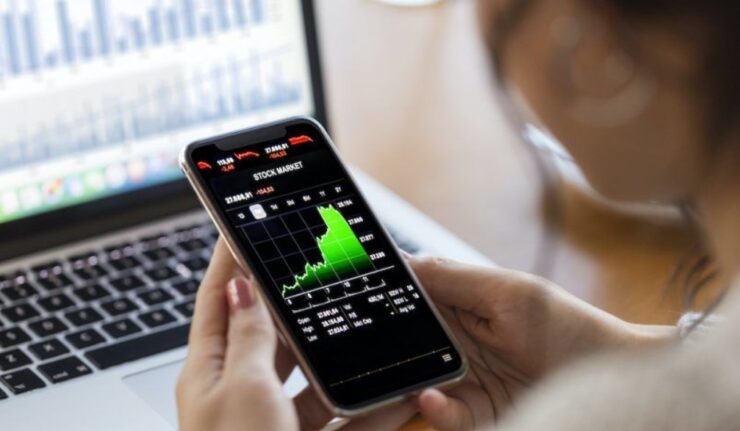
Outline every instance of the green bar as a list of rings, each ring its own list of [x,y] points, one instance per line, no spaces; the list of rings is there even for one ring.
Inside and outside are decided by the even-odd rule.
[[[314,264],[307,263],[303,274],[295,276],[295,282],[290,285],[284,285],[282,292],[284,296],[297,289],[308,290],[317,286],[335,281],[337,276],[341,279],[359,274],[358,273],[372,268],[372,261],[349,224],[339,211],[332,206],[317,208],[322,219],[326,225],[327,229],[323,235],[317,239],[317,244],[322,256],[322,261]]]

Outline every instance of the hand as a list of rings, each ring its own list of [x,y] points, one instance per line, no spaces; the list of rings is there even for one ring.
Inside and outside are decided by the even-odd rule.
[[[408,259],[421,282],[458,338],[470,361],[470,371],[463,382],[445,393],[435,390],[426,390],[419,396],[418,403],[422,414],[428,422],[440,431],[455,430],[468,430],[496,420],[522,390],[544,375],[571,361],[604,349],[658,343],[675,337],[675,328],[630,324],[578,299],[551,282],[528,274],[504,269],[476,267],[439,259]]]
[[[275,430],[322,429],[333,417],[312,388],[306,388],[292,400],[283,391],[282,384],[296,366],[295,359],[288,349],[278,340],[273,323],[252,279],[244,277],[224,243],[219,241],[215,249],[211,264],[198,293],[190,334],[188,356],[177,385],[177,402],[180,429],[184,431],[200,431]],[[373,430],[396,429],[409,420],[416,412],[416,406],[409,402],[351,421],[343,430]]]

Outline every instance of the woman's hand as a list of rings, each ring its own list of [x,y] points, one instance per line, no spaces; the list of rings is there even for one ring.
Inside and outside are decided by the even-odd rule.
[[[470,372],[463,382],[445,393],[435,390],[423,391],[417,402],[424,417],[438,430],[467,430],[495,420],[529,384],[562,365],[591,353],[613,348],[662,343],[677,336],[674,328],[636,325],[625,322],[576,298],[552,283],[528,274],[504,269],[476,267],[439,259],[408,259],[412,267],[458,338],[470,361]]]
[[[296,366],[296,360],[277,338],[273,322],[251,279],[243,276],[224,243],[219,241],[215,249],[211,264],[198,293],[190,335],[188,356],[177,386],[177,403],[180,429],[184,431],[239,431],[243,430],[284,431],[303,429],[322,429],[333,417],[319,399],[315,391],[310,386],[291,400],[283,391],[282,384]],[[409,402],[350,422],[343,430],[373,430],[396,429],[409,420],[416,412],[416,406]]]

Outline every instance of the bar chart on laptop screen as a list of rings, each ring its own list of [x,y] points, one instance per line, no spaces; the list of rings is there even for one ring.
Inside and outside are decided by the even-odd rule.
[[[0,0],[0,123],[4,131],[0,138],[0,223],[44,211],[174,179],[179,175],[176,163],[177,152],[186,142],[286,116],[311,113],[313,104],[300,5],[299,1],[255,0]]]

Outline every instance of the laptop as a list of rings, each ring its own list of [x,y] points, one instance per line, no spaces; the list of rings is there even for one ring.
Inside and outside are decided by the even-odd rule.
[[[217,233],[180,174],[175,157],[182,146],[194,140],[298,114],[310,115],[327,125],[313,5],[309,0],[143,0],[119,2],[108,0],[19,0],[0,4],[0,156],[0,427],[15,430],[171,430],[177,428],[173,388],[186,352],[187,335],[197,288],[206,268]],[[444,255],[486,265],[488,260],[360,171],[356,171],[361,187],[398,242],[408,252]],[[294,394],[307,384],[299,370],[294,371],[284,390]]]

